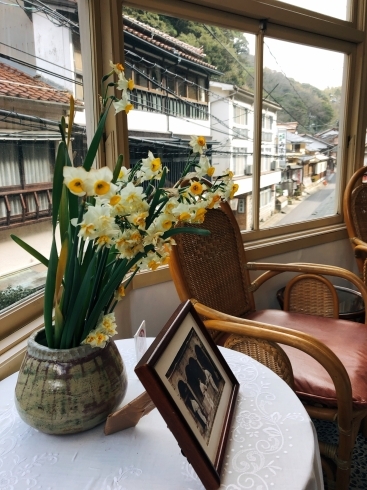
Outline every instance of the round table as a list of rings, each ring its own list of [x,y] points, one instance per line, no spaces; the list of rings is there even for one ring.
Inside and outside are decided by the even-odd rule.
[[[181,452],[179,446],[156,409],[141,419],[136,427],[107,436],[103,433],[103,425],[79,434],[63,436],[55,436],[44,434],[26,425],[18,416],[13,400],[17,373],[0,382],[0,490],[15,490],[155,490],[204,490],[201,482]],[[250,489],[263,490],[314,490],[323,489],[320,459],[314,427],[304,408],[289,386],[270,370],[241,353],[221,348],[222,353],[241,385],[239,393],[221,477],[221,489],[232,490]],[[129,378],[129,387],[123,406],[142,392],[143,388],[133,370],[136,363],[136,357],[133,339],[115,341],[127,367]]]

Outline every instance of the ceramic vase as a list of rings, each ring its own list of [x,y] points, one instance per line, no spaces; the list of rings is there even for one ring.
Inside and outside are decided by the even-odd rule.
[[[110,339],[104,348],[94,347],[83,345],[69,349],[50,349],[36,341],[44,334],[42,330],[32,334],[28,341],[27,351],[19,372],[15,390],[15,404],[21,418],[29,425],[43,432],[51,434],[66,434],[75,433],[87,430],[105,421],[107,417],[121,402],[125,395],[127,387],[127,375],[125,366],[114,341]]]

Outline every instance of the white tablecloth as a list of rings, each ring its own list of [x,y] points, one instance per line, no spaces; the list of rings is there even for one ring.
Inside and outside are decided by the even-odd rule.
[[[152,490],[156,489],[179,490],[203,490],[203,486],[192,468],[181,454],[179,446],[156,409],[142,419],[136,427],[105,437],[102,424],[88,432],[65,436],[53,436],[42,433],[28,426],[19,418],[13,402],[16,374],[0,382],[0,490]],[[223,354],[241,385],[226,454],[222,477],[221,489],[232,490],[252,489],[257,490],[323,490],[320,461],[314,427],[302,405],[288,386],[270,370],[248,357],[236,352],[221,348]],[[143,388],[133,371],[136,361],[133,339],[116,342],[126,365],[129,375],[129,387],[123,405],[142,392]]]

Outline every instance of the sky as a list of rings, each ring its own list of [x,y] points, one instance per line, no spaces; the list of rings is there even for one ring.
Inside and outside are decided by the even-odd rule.
[[[292,78],[301,83],[308,83],[321,89],[341,86],[342,82],[342,75],[344,60],[344,55],[341,53],[313,48],[307,46],[265,38],[264,55],[264,66],[274,70],[283,72],[288,78]],[[332,15],[345,21],[346,17],[346,8],[347,0],[283,0],[287,3],[297,6],[304,7],[325,14]],[[250,53],[254,55],[255,36],[251,35],[245,35],[249,43]]]

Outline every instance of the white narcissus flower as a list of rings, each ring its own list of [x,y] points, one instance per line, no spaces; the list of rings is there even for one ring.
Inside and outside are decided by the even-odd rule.
[[[64,183],[68,188],[72,194],[79,196],[84,196],[87,191],[87,184],[86,184],[89,174],[83,167],[76,167],[64,166],[63,169]]]
[[[155,158],[152,152],[150,150],[148,153],[148,157],[142,160],[142,165],[138,175],[142,177],[146,180],[150,180],[154,178],[160,178],[162,171],[162,166],[160,158]]]
[[[111,170],[107,167],[103,167],[99,169],[92,169],[89,173],[88,178],[86,182],[87,190],[87,194],[90,196],[102,196],[106,197],[115,192],[117,187],[112,183],[113,174]]]
[[[121,75],[119,74],[123,73],[124,69],[123,65],[120,63],[118,63],[114,64],[110,59],[110,65],[113,69],[116,74]]]
[[[201,154],[204,152],[202,151],[206,149],[206,142],[205,137],[201,136],[191,136],[190,145],[192,148],[193,153],[197,153]]]
[[[191,220],[191,205],[186,203],[180,203],[179,205],[172,209],[172,214],[180,221],[186,222]]]
[[[155,223],[156,228],[161,230],[163,231],[167,231],[173,227],[175,223],[174,216],[170,214],[163,213],[156,218]]]
[[[210,163],[209,159],[205,155],[201,155],[199,161],[198,165],[199,167],[197,170],[197,174],[199,177],[203,177],[204,175],[213,176],[215,171],[214,167],[210,165]]]
[[[120,100],[114,101],[113,100],[113,105],[115,109],[116,114],[124,110],[125,110],[126,114],[128,114],[130,110],[134,109],[133,108],[133,106],[129,101],[128,96],[126,91],[123,91],[122,97]]]
[[[128,180],[129,175],[131,171],[131,169],[128,169],[124,166],[122,166],[120,170],[120,172],[117,181],[123,182],[127,182]]]
[[[142,211],[130,214],[127,218],[129,222],[133,224],[137,227],[141,229],[145,229],[145,221],[148,216],[149,213],[146,211]]]
[[[117,84],[117,86],[116,86],[118,90],[130,90],[130,91],[134,89],[134,83],[132,79],[127,80],[122,72],[121,74],[120,72]]]
[[[113,236],[115,232],[119,230],[118,226],[115,223],[114,217],[111,214],[111,208],[108,206],[102,206],[97,204],[94,206],[89,206],[86,212],[83,217],[83,221],[80,223],[80,227],[79,236],[83,236],[85,238],[96,238],[102,235],[108,234]]]
[[[97,332],[101,332],[109,336],[110,337],[116,334],[117,333],[116,329],[117,327],[115,319],[115,315],[114,313],[111,313],[104,315],[101,320],[98,324],[96,330]]]
[[[104,348],[106,344],[109,339],[108,335],[107,335],[102,332],[97,332],[96,330],[92,330],[87,336],[81,343],[84,344],[88,344],[92,346],[90,347],[97,347]]]
[[[129,182],[120,192],[121,198],[131,205],[140,204],[143,199],[145,196],[144,191],[142,186],[135,186],[133,183]]]

